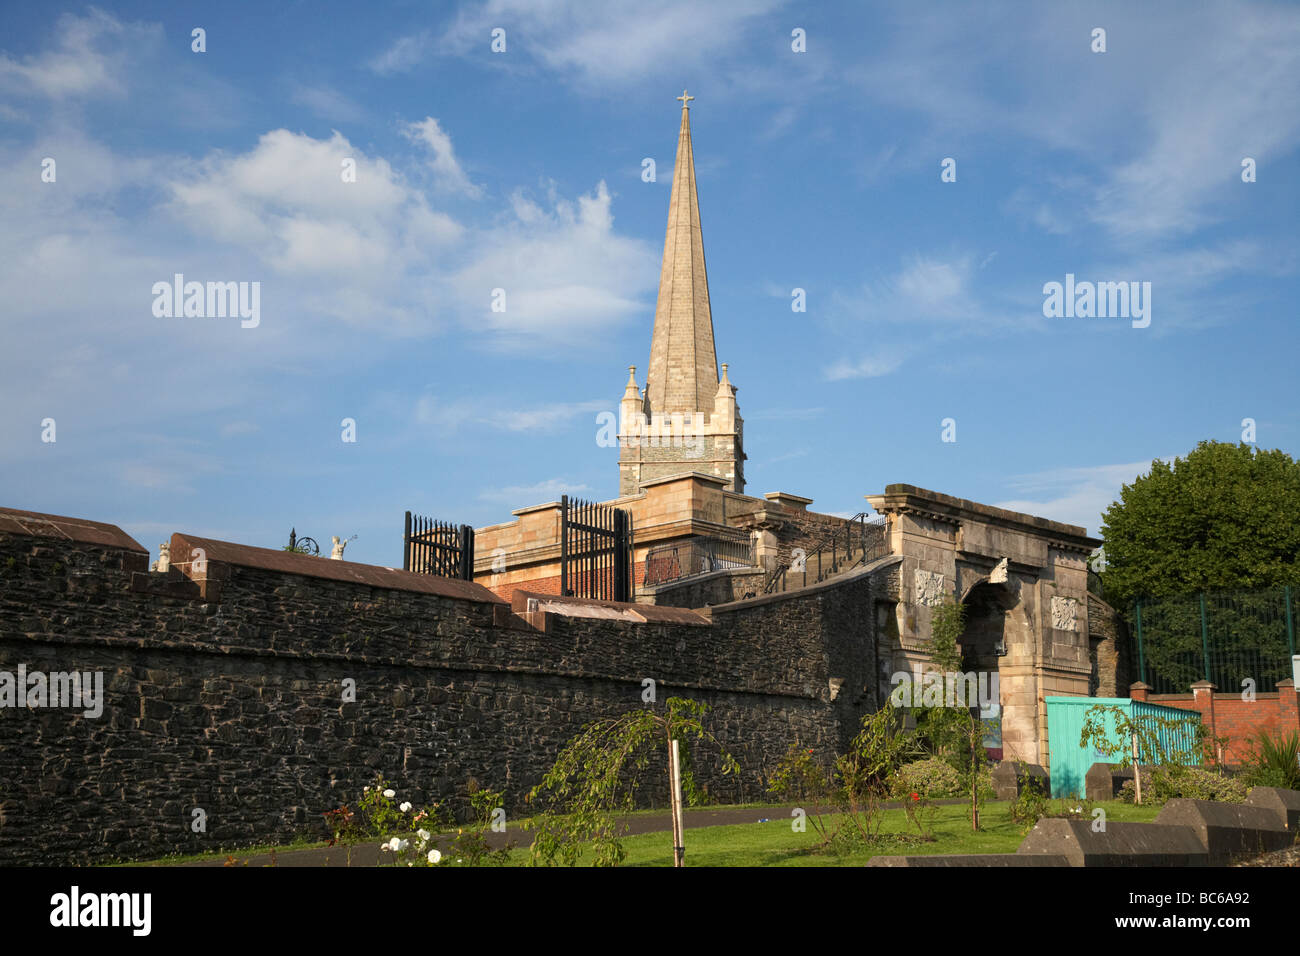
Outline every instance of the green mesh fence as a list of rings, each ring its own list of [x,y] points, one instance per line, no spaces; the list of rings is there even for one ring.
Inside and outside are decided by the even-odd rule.
[[[1136,638],[1140,676],[1157,693],[1186,693],[1192,683],[1208,679],[1222,692],[1244,689],[1252,679],[1256,692],[1274,692],[1278,681],[1291,676],[1296,624],[1300,621],[1300,589],[1288,588],[1252,591],[1208,592],[1134,602],[1130,623]]]

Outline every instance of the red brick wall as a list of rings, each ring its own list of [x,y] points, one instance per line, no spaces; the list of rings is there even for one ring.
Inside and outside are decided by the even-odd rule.
[[[1300,706],[1294,684],[1289,678],[1278,683],[1278,691],[1274,693],[1258,693],[1253,701],[1242,700],[1240,693],[1216,693],[1208,683],[1193,685],[1192,693],[1151,695],[1146,685],[1139,683],[1132,685],[1130,693],[1131,698],[1199,711],[1205,724],[1214,737],[1228,737],[1221,754],[1222,763],[1238,766],[1248,758],[1253,749],[1253,739],[1260,730],[1285,733],[1300,730]]]
[[[514,592],[520,590],[559,595],[561,577],[557,574],[549,576],[519,581],[488,588],[500,597],[508,601],[512,599]],[[481,584],[487,584],[489,577],[481,575],[475,580]]]

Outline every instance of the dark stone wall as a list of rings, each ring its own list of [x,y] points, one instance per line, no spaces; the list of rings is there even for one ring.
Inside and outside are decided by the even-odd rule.
[[[1127,696],[1129,684],[1137,679],[1127,625],[1121,614],[1104,601],[1089,592],[1088,597],[1088,632],[1092,674],[1090,690],[1092,696],[1107,697]]]
[[[642,707],[642,679],[655,679],[659,709],[668,696],[689,696],[712,706],[706,725],[743,765],[740,777],[723,777],[710,750],[695,753],[697,774],[717,800],[761,800],[768,773],[793,742],[826,753],[842,746],[874,695],[863,693],[874,665],[870,578],[864,574],[831,588],[721,608],[698,623],[637,623],[547,614],[539,628],[501,602],[410,591],[213,561],[208,576],[222,583],[205,592],[184,577],[143,572],[146,556],[117,548],[0,532],[0,671],[102,671],[106,703],[98,720],[63,709],[0,709],[0,863],[56,863],[135,858],[286,840],[305,831],[324,835],[320,813],[356,799],[379,772],[415,804],[456,796],[471,778],[504,793],[512,817],[565,742],[590,720]],[[195,808],[206,812],[206,833],[190,830]],[[356,702],[343,703],[344,679],[356,681]],[[832,703],[829,683],[843,677],[844,689]]]

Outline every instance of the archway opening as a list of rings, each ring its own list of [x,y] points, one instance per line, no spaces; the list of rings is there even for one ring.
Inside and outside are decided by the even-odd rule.
[[[1003,756],[1002,737],[1002,716],[999,673],[1001,660],[1006,654],[1006,634],[1007,613],[1015,604],[1015,597],[1004,584],[985,582],[973,586],[962,600],[966,608],[963,631],[958,643],[962,658],[962,670],[975,676],[976,682],[987,705],[981,708],[980,714],[984,727],[984,747],[992,760],[1001,760]]]

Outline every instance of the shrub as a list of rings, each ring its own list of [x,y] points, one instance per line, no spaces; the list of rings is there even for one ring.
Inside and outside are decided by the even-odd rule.
[[[1049,815],[1050,800],[1048,796],[1035,786],[1023,786],[1015,800],[1011,802],[1009,810],[1011,820],[1022,827],[1026,831],[1032,829],[1040,817]]]
[[[770,778],[767,792],[784,801],[806,806],[807,818],[822,839],[823,845],[830,845],[834,834],[828,830],[829,821],[824,817],[822,811],[838,801],[833,773],[820,765],[814,758],[812,749],[805,749],[796,742],[778,764]]]
[[[1300,749],[1300,732],[1270,734],[1261,728],[1253,739],[1254,748],[1246,764],[1246,781],[1253,786],[1269,786],[1287,789],[1300,789],[1300,764],[1297,753]]]
[[[903,765],[896,774],[893,783],[893,794],[900,798],[908,798],[913,791],[923,798],[938,798],[962,796],[964,787],[961,774],[946,761],[935,756]]]
[[[1184,798],[1237,803],[1245,802],[1248,788],[1243,780],[1221,774],[1199,767],[1174,766],[1140,769],[1144,801],[1161,804],[1172,798]],[[1131,779],[1125,781],[1120,790],[1120,799],[1130,803],[1134,801],[1134,784]]]

